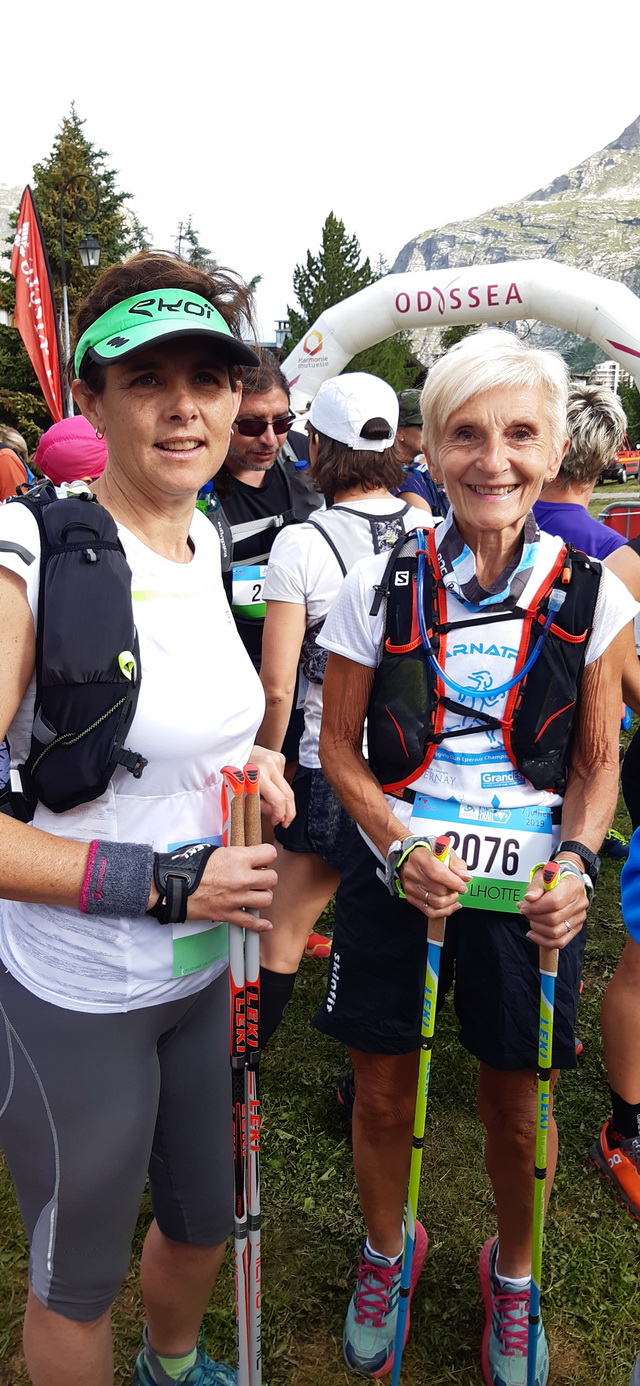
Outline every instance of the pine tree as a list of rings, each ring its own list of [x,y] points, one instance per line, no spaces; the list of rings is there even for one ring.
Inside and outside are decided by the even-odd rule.
[[[368,257],[361,262],[361,249],[356,236],[347,234],[344,223],[331,212],[323,225],[320,251],[315,256],[308,250],[305,264],[296,266],[293,276],[293,286],[299,308],[288,308],[289,334],[284,351],[290,350],[306,333],[321,312],[375,282],[388,272],[383,259],[374,270]],[[412,384],[421,368],[411,350],[409,334],[402,332],[358,354],[344,369],[349,372],[365,371],[383,378],[397,391]]]
[[[128,206],[132,194],[117,191],[117,171],[108,167],[106,151],[98,149],[85,137],[83,123],[72,104],[69,115],[64,118],[49,157],[42,163],[34,165],[32,187],[41,222],[50,262],[56,299],[59,303],[61,278],[61,256],[59,230],[59,207],[61,191],[71,178],[75,180],[64,194],[63,211],[67,289],[71,316],[94,282],[96,272],[82,268],[78,252],[79,243],[88,230],[98,239],[101,248],[100,271],[118,262],[128,255],[147,245],[146,230]],[[77,212],[93,218],[86,228],[78,218]],[[96,207],[96,188],[99,196],[98,212],[93,216]],[[79,204],[83,199],[86,204],[86,213]],[[95,180],[95,190],[89,179]]]
[[[218,262],[213,258],[211,250],[201,245],[199,238],[199,233],[192,225],[191,213],[186,223],[181,221],[178,225],[178,230],[175,240],[175,246],[177,254],[197,268],[208,270],[214,269]]]
[[[61,314],[61,256],[59,222],[60,193],[70,179],[75,179],[64,195],[63,208],[66,272],[70,317],[95,280],[95,272],[82,268],[77,247],[87,230],[101,243],[100,270],[106,268],[147,244],[146,231],[128,205],[132,195],[117,190],[117,171],[106,166],[107,153],[96,148],[83,133],[83,123],[72,104],[69,115],[64,118],[48,159],[34,166],[31,186],[40,217],[51,270],[57,309]],[[0,327],[0,419],[22,431],[32,447],[40,433],[51,421],[29,360],[16,328]],[[7,270],[0,273],[0,306],[13,310],[15,299],[15,282]],[[89,178],[95,179],[99,200],[97,213],[86,227],[76,216],[76,203],[83,198],[86,202],[86,216],[91,217],[96,207],[95,192]],[[8,238],[7,254],[10,250],[12,238]]]
[[[621,402],[627,417],[627,431],[633,447],[640,439],[640,395],[637,384],[631,386],[620,384],[619,391]]]

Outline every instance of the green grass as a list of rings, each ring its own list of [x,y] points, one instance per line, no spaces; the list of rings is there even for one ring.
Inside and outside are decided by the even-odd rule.
[[[318,1034],[308,1025],[323,991],[325,966],[305,962],[288,1015],[263,1062],[264,1348],[266,1386],[344,1386],[355,1379],[343,1368],[340,1347],[343,1316],[351,1290],[357,1248],[362,1232],[349,1150],[334,1102],[334,1080],[345,1059],[341,1048]],[[551,1343],[552,1386],[625,1386],[640,1342],[640,1300],[637,1293],[638,1229],[588,1163],[588,1149],[607,1114],[608,1098],[597,1022],[603,992],[625,940],[619,905],[619,865],[606,861],[593,905],[578,1030],[586,1047],[577,1072],[563,1076],[556,1093],[561,1142],[559,1170],[547,1225],[543,1285],[545,1322]],[[482,1242],[495,1230],[490,1187],[482,1165],[482,1129],[475,1115],[476,1062],[457,1045],[455,1019],[449,1004],[438,1021],[420,1213],[430,1234],[430,1254],[414,1300],[411,1335],[405,1356],[403,1386],[480,1386],[479,1351],[483,1317],[476,1262]],[[0,1256],[0,1383],[4,1386],[27,1386],[20,1352],[20,1321],[26,1286],[27,1256],[10,1180],[4,1169],[0,1174],[0,1215],[3,1232]],[[141,1311],[134,1266],[114,1310],[117,1384],[127,1384],[139,1342]],[[207,1344],[215,1355],[234,1360],[231,1267],[228,1256],[206,1319]],[[145,1204],[138,1227],[136,1257],[150,1214]],[[627,833],[629,824],[621,809],[615,825]]]
[[[590,515],[597,519],[602,511],[610,504],[617,503],[624,504],[628,501],[636,504],[640,501],[640,480],[635,477],[629,479],[624,486],[617,482],[602,483],[595,488],[588,509]]]

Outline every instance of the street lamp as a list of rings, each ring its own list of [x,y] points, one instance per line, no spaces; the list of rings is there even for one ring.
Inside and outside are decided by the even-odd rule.
[[[91,234],[87,234],[81,240],[78,247],[81,262],[84,268],[89,269],[94,269],[99,267],[101,249],[100,244],[96,238]]]
[[[84,194],[78,194],[75,199],[74,206],[75,219],[86,229],[96,218],[100,204],[100,195],[98,181],[89,174],[79,173],[68,179],[61,189],[59,201],[59,220],[61,259],[61,278],[64,343],[64,384],[66,400],[66,417],[73,417],[73,399],[70,386],[67,379],[67,368],[71,355],[67,286],[63,207],[65,194],[72,185],[81,181],[85,184],[90,182],[95,203],[94,211],[90,212],[90,204]],[[96,268],[99,264],[100,244],[92,234],[85,234],[78,248],[82,264],[86,268]]]

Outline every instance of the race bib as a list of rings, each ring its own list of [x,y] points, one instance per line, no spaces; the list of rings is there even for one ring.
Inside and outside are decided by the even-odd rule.
[[[530,883],[530,872],[535,865],[548,860],[553,849],[552,810],[533,805],[523,808],[479,807],[417,794],[413,807],[410,829],[412,835],[436,836],[446,834],[451,840],[453,850],[464,860],[473,877],[466,894],[458,898],[465,907],[499,911],[515,912]]]
[[[264,620],[266,613],[266,604],[263,599],[263,589],[267,568],[266,564],[245,566],[234,566],[232,570],[232,609],[235,614],[241,617]]]
[[[173,978],[179,978],[207,968],[228,956],[228,927],[227,923],[195,922],[188,921],[183,924],[172,925],[173,937]]]

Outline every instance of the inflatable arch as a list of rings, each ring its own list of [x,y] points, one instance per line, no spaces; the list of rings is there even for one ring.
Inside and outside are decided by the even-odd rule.
[[[323,381],[341,372],[357,353],[404,329],[488,323],[533,318],[590,339],[634,377],[640,389],[640,299],[623,284],[549,260],[522,260],[493,265],[452,268],[436,272],[391,274],[323,312],[282,364],[298,409],[314,396]]]

